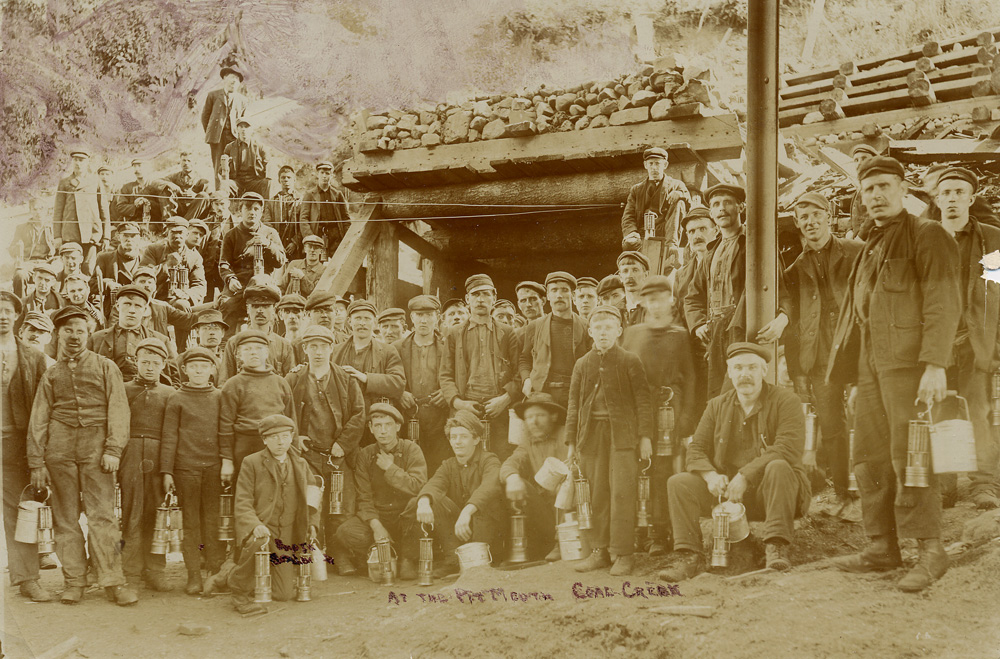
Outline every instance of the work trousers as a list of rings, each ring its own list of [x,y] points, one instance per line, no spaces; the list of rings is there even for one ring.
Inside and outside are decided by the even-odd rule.
[[[369,524],[356,515],[353,515],[340,524],[336,531],[337,540],[350,552],[355,561],[362,564],[366,562],[369,550],[375,543],[374,534]],[[388,532],[392,540],[400,553],[400,557],[416,561],[417,555],[404,553],[403,539],[402,528],[402,513],[389,513],[379,512],[379,519]]]
[[[651,460],[651,464],[646,474],[650,479],[650,509],[653,532],[651,536],[663,541],[670,538],[670,520],[669,497],[667,486],[668,481],[673,473],[673,456],[654,456]],[[674,448],[675,452],[680,449]],[[643,468],[646,463],[642,462]]]
[[[211,466],[187,468],[175,468],[173,476],[183,517],[183,533],[182,550],[185,566],[189,574],[199,574],[203,563],[206,570],[210,573],[216,573],[224,560],[225,546],[218,538],[220,512],[220,497],[222,492],[221,475],[221,464]]]
[[[44,457],[51,481],[56,552],[62,566],[66,586],[87,587],[87,548],[101,588],[122,585],[126,582],[122,571],[121,536],[113,513],[115,475],[101,471],[101,459],[107,434],[107,426],[74,427],[52,419],[49,424],[49,440]],[[80,502],[81,492],[87,517],[88,533],[86,547],[80,521],[81,506]]]
[[[432,475],[445,460],[453,455],[449,442],[444,432],[444,427],[448,417],[447,410],[436,407],[429,403],[429,396],[427,402],[420,402],[416,415],[419,423],[419,439],[409,438],[409,431],[407,426],[407,437],[418,444],[424,456],[426,462],[428,473]],[[407,419],[412,418],[413,414],[407,414]]]
[[[159,465],[160,443],[158,439],[136,437],[130,439],[122,454],[118,474],[122,503],[122,567],[127,580],[134,582],[143,576],[161,574],[165,571],[165,554],[153,554],[151,550],[157,509],[164,501],[164,493]]]
[[[844,400],[844,386],[840,384],[825,384],[823,374],[814,371],[810,378],[819,432],[818,461],[833,482],[836,495],[847,496],[849,475],[849,441]]]
[[[23,492],[26,499],[41,499],[35,496],[34,488],[29,487],[30,475],[26,457],[26,434],[22,431],[3,432],[3,518],[10,582],[12,586],[17,586],[28,581],[37,580],[39,576],[39,557],[37,544],[17,542],[14,538],[18,514],[18,506]]]
[[[909,423],[923,407],[914,404],[924,367],[906,367],[877,373],[870,361],[869,341],[863,339],[859,361],[857,391],[855,406],[855,444],[854,451],[855,473],[862,504],[862,515],[866,533],[870,536],[896,535],[900,537],[922,539],[940,538],[941,529],[941,498],[938,480],[932,473],[928,474],[929,487],[904,487]]]
[[[731,309],[713,316],[709,323],[710,332],[708,344],[705,350],[707,362],[707,376],[708,400],[719,395],[728,381],[726,359],[726,350],[731,343],[745,340],[745,330],[740,328],[728,329],[735,311]]]
[[[291,527],[283,528],[268,526],[271,534],[267,546],[270,554],[271,598],[275,601],[288,601],[296,596],[296,579],[300,562],[310,554],[306,551],[293,552],[278,549],[275,540],[281,540],[284,546],[290,546],[288,539],[294,537]],[[235,567],[228,577],[227,583],[234,599],[247,601],[255,591],[255,553],[262,547],[251,535],[244,541]],[[303,538],[297,543],[302,549],[307,543]]]
[[[609,420],[595,420],[591,419],[587,438],[579,452],[580,465],[584,476],[590,484],[592,515],[592,528],[585,532],[592,549],[607,549],[617,557],[634,554],[637,491],[638,485],[638,460],[636,448],[620,449],[612,447],[611,426]]]
[[[310,450],[302,454],[312,468],[313,472],[322,476],[324,484],[323,496],[320,508],[321,530],[326,551],[330,554],[334,554],[338,541],[338,528],[356,512],[356,485],[353,471],[343,458],[333,460],[343,473],[343,514],[329,514],[331,485],[331,474],[334,470],[327,460],[327,455]]]
[[[955,364],[948,369],[948,388],[956,391],[967,400],[975,440],[977,463],[977,470],[968,474],[974,488],[987,488],[1000,495],[1000,484],[998,480],[1000,457],[1000,438],[991,424],[991,403],[990,398],[991,374],[977,369],[975,365],[975,355],[967,342],[954,350]],[[956,413],[949,418],[959,418]]]
[[[513,452],[515,446],[508,442],[509,428],[509,408],[504,410],[494,418],[482,420],[488,428],[489,436],[483,438],[482,446],[484,450],[495,454],[503,463]],[[471,398],[469,399],[484,405],[489,398]],[[444,458],[451,457],[450,445],[449,450]],[[434,473],[429,470],[429,474]]]
[[[757,486],[748,488],[743,498],[748,520],[765,521],[763,541],[783,540],[790,543],[792,539],[800,485],[794,469],[784,460],[773,460],[767,464],[761,483]],[[704,545],[699,518],[710,516],[719,499],[710,492],[704,479],[698,474],[684,472],[672,476],[668,482],[669,497],[674,538],[674,549],[702,553]]]
[[[545,490],[533,482],[522,479],[525,485],[526,493],[525,499],[516,503],[511,503],[510,510],[511,515],[517,514],[518,508],[525,517],[525,538],[526,548],[529,560],[539,560],[544,558],[552,549],[556,541],[556,522],[557,512],[555,508],[555,493]]]
[[[234,432],[233,454],[234,470],[233,479],[233,483],[237,482],[241,466],[243,461],[246,457],[264,449],[265,446],[258,432],[246,433]]]
[[[435,497],[431,503],[435,521],[430,535],[435,538],[439,551],[435,550],[435,561],[440,557],[442,561],[449,562],[456,560],[455,550],[463,543],[455,534],[455,525],[460,514],[466,503],[457,503],[448,497]],[[416,513],[418,497],[413,497],[402,514],[403,546],[403,555],[414,557],[419,555],[419,539],[424,536],[416,517]],[[499,521],[479,510],[472,516],[471,527],[472,535],[467,542],[483,542],[489,544],[492,551],[499,547]]]

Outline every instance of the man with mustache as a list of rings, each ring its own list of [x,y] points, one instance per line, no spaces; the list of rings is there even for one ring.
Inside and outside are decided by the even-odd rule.
[[[54,314],[53,321],[58,333],[59,352],[57,364],[48,369],[42,377],[35,396],[28,429],[27,457],[32,483],[36,489],[51,487],[56,550],[62,567],[66,586],[61,596],[62,603],[75,604],[82,600],[87,584],[87,551],[79,521],[82,509],[86,508],[88,525],[87,546],[99,586],[105,588],[113,601],[122,607],[138,602],[138,595],[125,584],[121,556],[121,536],[114,518],[114,485],[123,449],[129,440],[129,408],[121,373],[113,362],[87,349],[88,330],[85,312],[77,307],[65,307]]]
[[[210,147],[213,171],[218,172],[220,159],[227,145],[235,139],[235,125],[245,113],[249,104],[247,97],[240,93],[239,88],[245,76],[235,66],[225,66],[219,69],[223,87],[211,91],[206,98],[201,117],[206,142]],[[215,181],[217,188],[220,180],[217,174]]]
[[[849,503],[851,498],[848,492],[848,437],[843,382],[826,383],[825,375],[840,306],[846,296],[850,270],[863,245],[857,241],[838,238],[831,233],[831,208],[825,197],[813,191],[802,195],[794,204],[795,224],[802,234],[804,250],[785,273],[792,301],[791,314],[793,330],[786,340],[786,364],[797,394],[814,404],[822,438],[818,461],[827,476],[832,478],[835,492],[841,504]],[[805,446],[805,463],[814,467],[817,463],[817,446]]]
[[[381,398],[388,398],[392,404],[398,408],[405,384],[405,372],[397,350],[393,346],[374,338],[376,311],[374,306],[365,299],[353,301],[348,309],[348,322],[352,335],[345,341],[334,347],[333,361],[344,368],[347,373],[358,382],[364,394],[366,406],[370,406]],[[366,437],[365,444],[370,443],[370,438]]]
[[[872,544],[860,553],[834,560],[837,567],[848,572],[888,571],[902,565],[897,537],[914,538],[918,540],[918,562],[896,585],[905,592],[923,591],[948,570],[948,558],[941,540],[941,498],[937,478],[929,473],[929,487],[904,486],[909,422],[922,407],[946,398],[947,373],[962,311],[959,256],[956,242],[939,223],[918,219],[906,211],[902,203],[907,191],[903,166],[893,158],[875,157],[862,164],[859,174],[863,201],[875,223],[850,274],[847,297],[842,304],[826,379],[857,383],[855,418],[860,420],[855,431],[855,473],[861,494],[863,521]]]
[[[664,250],[677,243],[675,219],[678,203],[683,203],[682,208],[690,205],[690,195],[684,183],[665,175],[670,160],[666,149],[655,147],[644,150],[643,163],[647,173],[647,178],[630,189],[622,219],[623,250],[638,250],[645,235],[646,215],[653,221],[653,236],[667,239]]]
[[[295,356],[291,343],[274,331],[274,325],[276,318],[276,306],[281,296],[277,287],[272,284],[254,284],[245,288],[243,298],[246,303],[247,317],[249,321],[249,329],[258,330],[266,335],[269,349],[266,363],[276,374],[283,376],[293,369],[296,363]],[[236,346],[227,343],[219,371],[219,382],[220,388],[225,381],[240,371],[238,364]]]
[[[807,513],[811,495],[808,479],[801,463],[805,431],[805,420],[798,397],[791,391],[764,382],[771,353],[760,345],[740,342],[732,344],[727,349],[727,371],[734,388],[710,401],[689,446],[685,472],[671,476],[667,484],[669,506],[676,555],[672,566],[657,575],[662,581],[677,582],[692,578],[706,569],[699,518],[708,515],[721,498],[746,505],[748,519],[763,520],[767,567],[776,570],[790,569],[789,549],[794,533],[794,519]]]
[[[155,298],[169,303],[178,308],[186,310],[203,303],[206,293],[206,284],[203,260],[198,251],[187,246],[186,240],[189,229],[189,223],[183,216],[173,216],[166,221],[166,237],[147,247],[141,261],[141,265],[155,268],[157,272],[157,284]],[[181,268],[186,272],[187,286],[170,286],[170,268]]]
[[[640,295],[640,290],[642,285],[649,273],[649,260],[640,251],[625,251],[617,258],[618,273],[623,285],[627,315],[627,326],[641,324],[645,318],[645,312]]]
[[[123,286],[133,283],[136,270],[140,267],[141,259],[139,236],[140,232],[137,223],[127,222],[120,226],[117,233],[118,245],[116,249],[103,251],[97,256],[94,277],[91,282],[92,291],[103,296],[104,310],[105,317],[110,318],[116,291]]]
[[[544,302],[546,293],[546,289],[539,283],[532,281],[522,281],[515,288],[515,294],[518,308],[521,314],[529,323],[541,317],[544,312]]]

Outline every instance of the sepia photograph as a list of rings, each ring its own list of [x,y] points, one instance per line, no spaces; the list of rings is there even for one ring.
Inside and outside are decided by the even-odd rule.
[[[0,604],[0,659],[210,658],[889,658],[1000,659],[1000,0],[3,0],[0,7],[0,419],[4,589]]]

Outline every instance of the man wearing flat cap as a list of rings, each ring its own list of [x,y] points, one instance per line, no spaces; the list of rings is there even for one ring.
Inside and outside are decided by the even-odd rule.
[[[64,306],[64,299],[58,291],[57,279],[58,273],[56,267],[51,264],[44,262],[37,264],[31,275],[32,289],[21,298],[22,314],[32,311],[53,311]],[[20,327],[21,318],[16,325]]]
[[[151,337],[159,340],[168,346],[168,366],[167,374],[171,381],[176,381],[177,375],[175,358],[176,353],[171,342],[166,335],[147,328],[143,324],[150,298],[149,293],[137,285],[133,284],[119,289],[116,300],[117,316],[114,320],[114,325],[93,334],[90,338],[89,349],[102,356],[112,360],[116,364],[127,381],[131,381],[137,373],[136,351],[140,342]]]
[[[509,419],[507,407],[522,398],[517,375],[517,356],[513,329],[492,319],[491,310],[496,298],[496,289],[491,278],[483,273],[468,277],[466,281],[466,300],[471,313],[469,319],[462,324],[449,330],[445,336],[446,346],[440,372],[440,381],[444,397],[455,411],[463,410],[487,420],[489,439],[486,448],[505,460],[513,449],[507,442]]]
[[[276,307],[277,315],[283,327],[282,337],[291,344],[294,352],[296,345],[305,329],[304,320],[306,299],[299,294],[286,294],[280,298]],[[295,358],[295,363],[301,363],[296,353]]]
[[[313,292],[325,270],[326,250],[323,238],[315,235],[308,235],[302,241],[305,258],[289,261],[284,268],[279,279],[279,286],[284,293],[298,293],[307,299]]]
[[[875,223],[850,274],[846,300],[842,303],[827,374],[828,381],[856,382],[855,418],[861,420],[856,426],[854,455],[855,473],[861,494],[863,521],[872,543],[862,553],[834,560],[845,571],[864,572],[893,569],[902,565],[897,537],[918,539],[919,562],[897,584],[905,592],[922,591],[947,571],[948,559],[941,541],[941,502],[937,476],[928,474],[929,487],[905,486],[909,421],[927,406],[946,398],[948,368],[962,312],[961,263],[956,242],[939,223],[914,217],[902,206],[907,190],[904,167],[893,158],[875,157],[862,164],[859,173],[863,201]]]
[[[15,230],[8,252],[15,262],[15,271],[13,277],[13,292],[19,297],[24,297],[31,272],[36,264],[49,261],[56,254],[56,250],[52,227],[47,221],[43,220],[41,212],[41,201],[37,194],[29,197],[28,206],[30,214],[28,221],[18,225]]]
[[[343,497],[345,514],[349,516],[355,512],[355,487],[354,472],[357,450],[363,435],[365,423],[365,404],[360,384],[341,367],[330,360],[334,349],[334,334],[327,328],[313,324],[305,330],[301,343],[306,359],[305,366],[287,374],[286,379],[291,389],[299,424],[299,433],[303,440],[303,455],[316,473],[322,475],[326,483],[330,483],[330,475],[335,469],[344,472],[344,486]],[[349,553],[337,540],[337,529],[345,517],[328,515],[329,506],[322,506],[321,517],[326,550],[334,559],[334,563],[341,575],[353,574]]]
[[[826,383],[825,376],[840,307],[847,294],[848,280],[852,266],[862,247],[862,242],[835,237],[831,230],[832,219],[830,205],[826,198],[815,192],[808,192],[799,197],[793,205],[796,226],[802,234],[803,251],[785,272],[785,279],[789,289],[791,326],[785,342],[787,367],[800,397],[814,405],[821,435],[822,446],[805,446],[805,463],[814,467],[818,465],[833,482],[835,492],[841,504],[849,503],[851,498],[848,492],[848,440],[843,382]]]
[[[379,330],[379,336],[381,340],[387,343],[392,344],[402,339],[406,331],[405,320],[406,313],[403,309],[394,307],[385,309],[378,314],[376,320]]]
[[[492,317],[497,321],[516,328],[515,319],[517,312],[516,308],[511,301],[504,299],[499,299],[493,306],[491,312]]]
[[[375,403],[368,412],[368,426],[376,442],[358,450],[356,463],[357,497],[357,514],[347,519],[337,530],[337,538],[351,553],[353,558],[363,563],[368,550],[376,543],[387,540],[394,541],[399,552],[404,551],[402,514],[411,499],[416,496],[427,481],[428,473],[424,457],[419,446],[414,442],[400,437],[404,416],[393,406],[386,403]],[[416,579],[415,565],[418,555],[406,552],[400,556],[399,576],[402,581]]]
[[[622,313],[623,323],[627,317],[626,300],[625,291],[619,274],[612,274],[603,278],[598,285],[597,289],[598,301],[599,306],[611,306],[617,308]]]
[[[105,215],[99,202],[98,181],[89,171],[90,153],[85,149],[76,149],[70,152],[73,165],[70,175],[60,180],[55,198],[53,213],[53,236],[57,247],[64,242],[76,242],[83,248],[85,272],[92,275],[98,250],[106,247],[111,233],[110,218]]]
[[[281,296],[277,287],[270,283],[252,283],[243,290],[243,299],[246,305],[246,315],[249,322],[249,328],[259,331],[266,335],[269,347],[267,363],[277,374],[283,376],[293,369],[296,363],[295,354],[292,344],[273,330],[276,319],[276,306]],[[232,348],[227,344],[219,370],[219,386],[239,371],[239,366],[235,346]]]
[[[157,272],[157,286],[155,298],[169,303],[183,310],[199,305],[204,301],[207,292],[203,260],[198,251],[187,246],[186,240],[189,229],[189,223],[183,216],[173,216],[166,221],[166,234],[164,238],[148,246],[141,259],[141,265],[155,268]]]
[[[120,287],[133,283],[135,271],[140,267],[141,256],[138,225],[131,222],[125,222],[118,227],[117,234],[118,244],[116,248],[103,251],[97,256],[94,276],[91,283],[93,292],[102,296],[105,316],[110,317],[116,292]]]
[[[627,312],[626,326],[642,323],[646,314],[641,302],[640,290],[644,281],[650,272],[650,262],[643,253],[636,251],[626,251],[619,255],[617,261],[618,271],[625,293],[625,304]]]
[[[598,297],[597,293],[598,281],[592,277],[581,277],[577,279],[577,286],[574,292],[574,307],[577,313],[584,321],[588,320],[590,315],[598,302]]]
[[[408,305],[413,331],[409,335],[393,344],[400,356],[405,374],[405,390],[401,399],[402,411],[407,421],[416,419],[419,426],[415,437],[407,430],[407,437],[419,444],[431,473],[450,455],[450,449],[445,439],[443,431],[450,407],[442,391],[439,376],[440,367],[446,347],[444,339],[438,332],[440,303],[436,297],[431,295],[420,295],[409,300]]]
[[[303,195],[300,224],[303,238],[310,235],[315,235],[324,239],[326,247],[326,256],[332,256],[349,227],[350,218],[345,194],[332,183],[333,165],[328,161],[322,161],[316,165],[316,187]]]
[[[243,74],[234,66],[225,66],[220,69],[222,87],[209,92],[202,110],[201,121],[205,134],[205,141],[210,147],[213,171],[218,172],[220,157],[229,143],[234,140],[236,123],[245,113],[249,104],[248,99],[237,89],[243,80]],[[220,181],[216,175],[216,187]]]
[[[33,401],[27,439],[27,456],[33,486],[38,489],[51,487],[56,550],[65,580],[61,601],[68,604],[79,603],[87,587],[88,553],[100,587],[106,588],[112,600],[122,606],[137,603],[137,594],[125,585],[121,555],[121,536],[114,518],[114,484],[123,450],[129,439],[129,407],[120,370],[112,361],[87,349],[88,330],[85,311],[75,307],[65,307],[54,314],[53,320],[58,336],[58,362],[43,374]],[[89,534],[86,544],[80,522],[80,513],[86,508]]]
[[[304,323],[306,327],[313,325],[321,326],[331,330],[335,338],[334,344],[338,345],[349,339],[349,333],[336,329],[336,319],[338,303],[338,297],[329,291],[315,291],[306,299],[304,309],[306,316]],[[305,363],[305,355],[302,349],[301,342],[293,342],[293,346],[297,363]]]
[[[80,276],[85,278],[89,285],[90,274],[84,272],[83,268],[84,262],[84,254],[83,249],[78,243],[72,242],[64,242],[59,249],[59,255],[62,265],[62,269],[57,278],[59,282],[61,292],[63,283],[69,276]]]
[[[937,201],[937,190],[939,182],[946,171],[957,169],[961,169],[971,177],[975,177],[975,174],[968,170],[947,164],[936,164],[930,166],[923,176],[922,183],[923,187],[915,191],[922,200],[927,202],[927,206],[919,216],[923,219],[930,219],[936,221],[942,221],[942,210]],[[981,225],[989,225],[1000,229],[1000,218],[988,199],[982,195],[974,195],[969,212],[977,221]],[[978,190],[978,180],[976,186]]]
[[[237,196],[243,196],[248,192],[255,192],[263,199],[269,199],[271,191],[271,181],[267,175],[268,161],[266,151],[251,135],[251,122],[244,116],[238,119],[236,123],[235,139],[226,146],[223,151],[230,159],[230,178],[237,184]]]
[[[515,294],[518,308],[521,314],[529,323],[541,317],[544,313],[544,307],[546,292],[545,287],[537,282],[531,281],[522,281],[515,286]]]
[[[121,188],[118,193],[112,200],[111,204],[115,209],[114,213],[120,222],[142,222],[141,206],[136,203],[140,194],[147,184],[144,169],[144,160],[136,158],[131,161],[131,165],[136,180],[125,183]]]
[[[644,150],[643,161],[648,177],[640,183],[633,185],[629,191],[622,219],[622,250],[639,250],[644,239],[661,238],[669,245],[679,243],[678,221],[692,201],[684,183],[665,175],[670,160],[666,149],[654,147]]]
[[[953,349],[953,361],[948,370],[949,389],[955,390],[967,400],[975,437],[977,461],[977,471],[967,474],[972,482],[971,497],[978,509],[992,509],[1000,506],[998,472],[1000,465],[1000,438],[990,426],[990,401],[988,397],[991,374],[1000,373],[1000,284],[983,276],[983,256],[1000,250],[1000,229],[985,224],[972,214],[979,183],[974,172],[958,167],[950,167],[941,174],[937,184],[935,201],[940,210],[942,227],[957,241],[961,269],[959,276],[963,302],[963,309]]]
[[[526,397],[533,392],[544,392],[550,394],[556,403],[564,407],[568,404],[570,382],[576,361],[590,350],[591,343],[585,322],[572,311],[572,295],[577,283],[575,277],[565,272],[552,272],[547,275],[545,283],[548,301],[552,312],[530,322],[522,331],[520,342],[521,348],[518,365],[523,384],[522,391]]]
[[[405,372],[397,350],[391,345],[374,338],[376,311],[374,305],[363,299],[352,301],[348,309],[348,320],[351,336],[334,348],[333,361],[344,368],[360,385],[365,397],[365,403],[369,406],[383,397],[398,406],[405,387]]]
[[[209,350],[214,355],[216,368],[222,357],[222,341],[228,327],[219,311],[214,309],[200,311],[191,329],[197,334],[197,342],[199,347]],[[218,375],[216,371],[214,377],[217,384]]]
[[[794,536],[794,519],[807,513],[811,495],[808,479],[801,463],[805,433],[805,420],[798,397],[792,391],[764,382],[770,355],[768,349],[753,343],[733,343],[727,349],[727,371],[734,388],[710,401],[688,448],[685,471],[668,479],[668,497],[676,556],[672,566],[658,574],[660,579],[676,582],[691,578],[707,569],[699,518],[710,515],[713,508],[724,496],[728,501],[745,504],[748,519],[764,521],[763,537],[766,551],[766,567],[777,570],[790,569],[789,546]]]
[[[469,316],[468,308],[464,299],[452,298],[445,301],[442,305],[441,314],[442,312],[442,330],[461,325],[468,320]]]
[[[287,254],[290,259],[299,259],[303,257],[302,242],[303,233],[300,223],[301,207],[301,194],[295,187],[296,173],[293,167],[287,164],[280,167],[278,173],[279,188],[265,204],[263,219],[264,223],[275,228],[281,238]]]
[[[40,311],[30,311],[23,314],[23,322],[17,333],[17,338],[27,345],[45,354],[46,367],[54,364],[55,346],[52,338],[54,327],[48,314]]]

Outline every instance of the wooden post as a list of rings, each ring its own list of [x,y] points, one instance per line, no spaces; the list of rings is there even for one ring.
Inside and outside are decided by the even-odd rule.
[[[369,195],[358,216],[351,218],[351,225],[332,257],[328,262],[323,274],[316,285],[315,290],[328,291],[342,297],[350,288],[375,238],[375,233],[381,223],[370,220],[379,218],[381,211],[381,199],[376,195]]]
[[[399,241],[396,235],[395,227],[389,222],[380,222],[380,226],[370,251],[367,289],[368,299],[380,310],[396,306],[396,288],[399,271]]]

